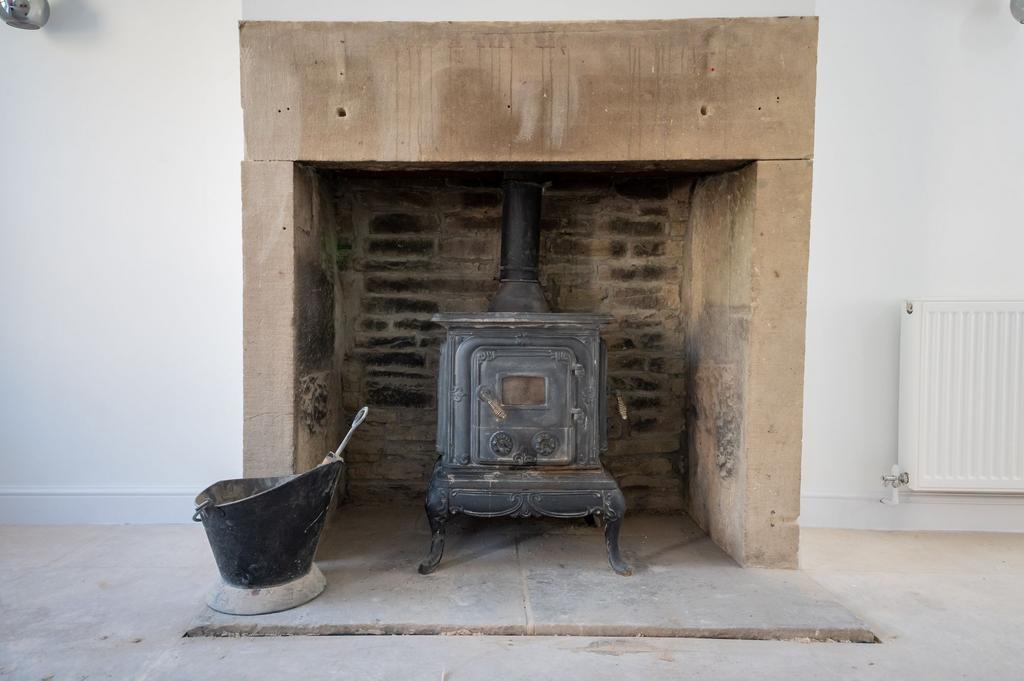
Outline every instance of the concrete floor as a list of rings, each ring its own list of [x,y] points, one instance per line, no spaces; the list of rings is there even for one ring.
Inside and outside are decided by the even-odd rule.
[[[264,678],[417,680],[627,678],[660,679],[919,679],[931,681],[950,679],[1018,680],[1024,677],[1024,535],[887,533],[819,530],[803,531],[803,571],[871,626],[881,644],[657,638],[494,636],[358,636],[242,638],[181,638],[216,571],[199,526],[121,526],[44,527],[0,526],[0,679],[233,679]]]

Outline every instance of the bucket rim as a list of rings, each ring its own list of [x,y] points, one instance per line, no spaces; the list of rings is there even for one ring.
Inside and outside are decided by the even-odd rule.
[[[346,463],[341,459],[326,463],[322,463],[305,472],[283,476],[263,476],[247,478],[224,479],[211,484],[205,488],[195,497],[194,504],[198,507],[211,498],[206,494],[212,488],[222,483],[252,480],[277,480],[281,481],[261,491],[235,500],[220,504],[208,504],[208,508],[224,508],[254,499],[277,489],[284,485],[310,475],[321,468]]]

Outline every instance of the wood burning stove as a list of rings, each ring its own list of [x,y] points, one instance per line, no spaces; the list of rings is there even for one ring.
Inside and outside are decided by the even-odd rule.
[[[446,520],[458,513],[481,517],[525,517],[584,518],[603,521],[609,561],[616,573],[627,575],[632,571],[619,554],[618,539],[626,502],[616,482],[602,467],[598,455],[606,449],[605,352],[599,329],[612,319],[608,315],[549,312],[537,276],[542,183],[535,178],[509,176],[504,182],[500,287],[487,313],[439,314],[433,318],[448,332],[441,353],[438,395],[437,461],[427,489],[426,510],[432,533],[430,552],[418,569],[423,575],[434,571],[442,558]]]

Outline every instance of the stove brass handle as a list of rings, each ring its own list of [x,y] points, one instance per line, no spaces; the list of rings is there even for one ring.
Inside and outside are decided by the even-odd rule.
[[[628,420],[628,412],[626,404],[621,393],[621,392],[616,391],[615,395],[617,404],[617,410],[621,420],[626,421]]]
[[[503,420],[507,418],[507,413],[498,401],[493,393],[489,388],[481,387],[478,394],[479,394],[480,399],[484,401],[498,420]]]

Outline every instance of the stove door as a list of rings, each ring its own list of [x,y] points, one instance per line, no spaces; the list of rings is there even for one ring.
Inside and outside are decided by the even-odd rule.
[[[473,463],[509,465],[568,465],[574,461],[576,440],[573,424],[576,390],[573,371],[577,359],[567,347],[478,347],[473,354],[471,388],[472,401],[471,414],[471,458]]]

